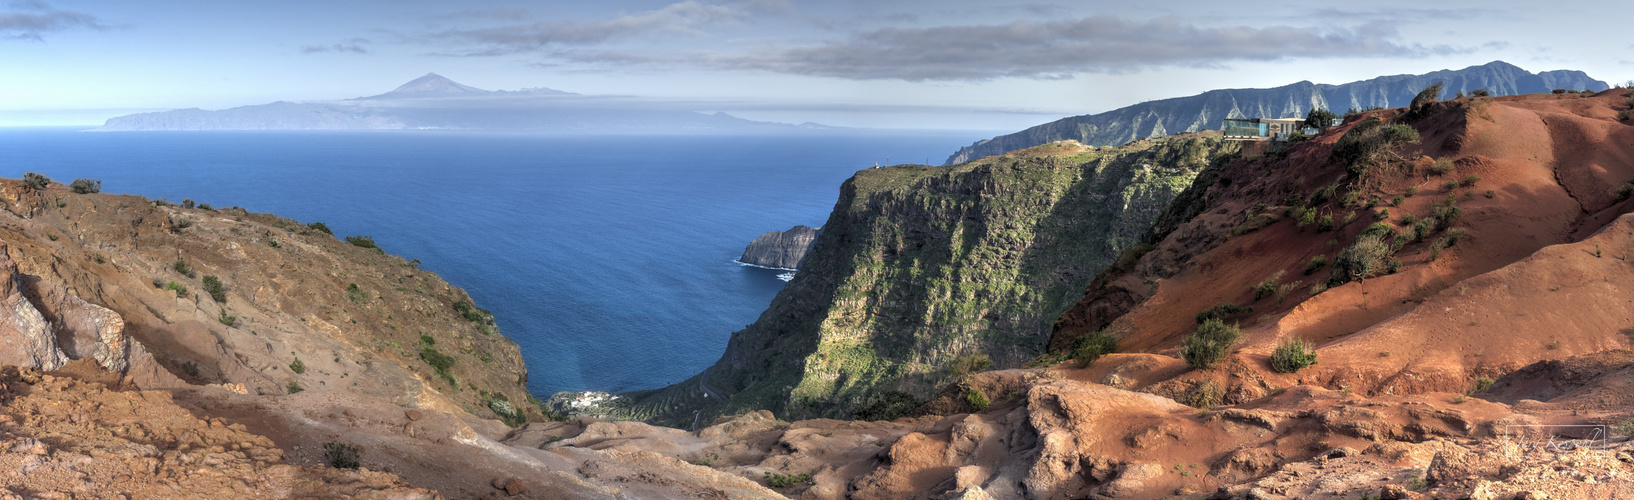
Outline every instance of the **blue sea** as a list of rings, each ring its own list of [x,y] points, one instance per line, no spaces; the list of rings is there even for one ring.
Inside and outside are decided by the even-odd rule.
[[[63,128],[0,129],[0,176],[17,178],[35,170],[63,183],[79,177],[102,179],[104,191],[231,206],[329,225],[338,236],[369,235],[388,252],[415,260],[471,294],[479,306],[493,311],[502,332],[520,344],[530,372],[529,389],[540,398],[565,390],[633,390],[655,388],[683,380],[718,360],[730,333],[754,321],[781,287],[778,272],[734,263],[746,244],[765,231],[824,224],[845,178],[877,163],[940,162],[959,147],[998,133],[879,131],[790,135],[547,136],[433,132],[86,132]]]

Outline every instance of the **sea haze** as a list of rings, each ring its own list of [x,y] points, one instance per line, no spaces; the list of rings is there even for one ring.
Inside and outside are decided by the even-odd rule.
[[[869,132],[739,136],[549,136],[400,131],[384,132],[144,132],[90,133],[67,129],[0,129],[0,174],[14,179],[35,170],[63,183],[81,176],[103,180],[104,192],[136,194],[178,202],[186,198],[220,207],[236,206],[330,226],[338,236],[369,235],[388,252],[421,261],[423,267],[466,289],[481,306],[494,312],[503,333],[520,343],[530,371],[529,390],[542,397],[563,390],[639,390],[679,382],[717,360],[731,332],[753,322],[783,284],[775,271],[734,264],[746,244],[765,231],[823,224],[837,197],[840,184],[856,170],[880,163],[935,160],[989,132]]]

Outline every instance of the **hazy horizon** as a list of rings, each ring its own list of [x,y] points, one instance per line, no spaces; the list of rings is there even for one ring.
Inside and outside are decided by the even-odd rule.
[[[1268,88],[1303,81],[1338,84],[1380,76],[1457,69],[1502,60],[1534,72],[1570,68],[1614,84],[1634,78],[1634,62],[1618,16],[1593,14],[1622,7],[1610,2],[1575,4],[1573,9],[1537,9],[1533,4],[1456,2],[1429,7],[1398,1],[1359,7],[1282,6],[1266,11],[1201,2],[992,3],[984,2],[621,1],[565,5],[493,0],[454,3],[369,1],[313,4],[133,3],[98,0],[23,0],[0,4],[0,52],[11,65],[0,76],[0,126],[95,125],[118,114],[188,108],[221,109],[274,102],[339,100],[383,93],[430,71],[487,91],[543,87],[589,95],[622,95],[761,121],[904,129],[1016,130],[1062,117],[1102,112],[1137,103],[1224,88]]]

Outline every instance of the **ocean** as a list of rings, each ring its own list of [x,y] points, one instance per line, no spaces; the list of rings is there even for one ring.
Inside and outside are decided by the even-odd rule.
[[[471,294],[478,306],[492,311],[502,332],[519,343],[529,368],[529,390],[542,399],[558,391],[650,389],[684,380],[717,360],[731,332],[753,322],[783,285],[778,271],[735,264],[745,245],[766,231],[824,224],[845,178],[877,163],[940,162],[960,147],[997,134],[977,131],[918,132],[904,131],[829,132],[787,135],[550,136],[422,131],[374,132],[85,132],[64,128],[0,128],[0,176],[15,178],[34,170],[63,183],[81,177],[101,179],[105,193],[129,193],[178,202],[186,198],[220,207],[236,206],[330,226],[338,236],[369,235],[387,252],[415,260]]]

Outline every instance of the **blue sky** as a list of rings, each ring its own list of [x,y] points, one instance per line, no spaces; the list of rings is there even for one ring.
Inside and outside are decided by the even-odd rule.
[[[1245,2],[1143,2],[793,1],[789,0],[537,2],[511,1],[188,1],[0,0],[0,121],[0,125],[98,124],[107,117],[139,111],[195,107],[214,109],[284,100],[338,99],[377,94],[431,71],[485,90],[547,87],[585,94],[614,94],[682,101],[752,119],[857,126],[1007,130],[1140,102],[1228,87],[1271,87],[1303,80],[1337,84],[1385,74],[1419,73],[1504,60],[1530,70],[1577,69],[1614,84],[1634,79],[1634,39],[1627,36],[1631,15],[1623,2],[1345,2],[1265,3],[1261,9]]]

